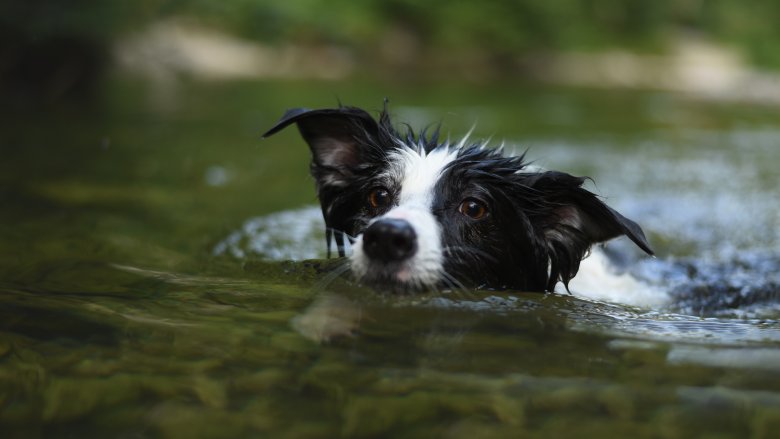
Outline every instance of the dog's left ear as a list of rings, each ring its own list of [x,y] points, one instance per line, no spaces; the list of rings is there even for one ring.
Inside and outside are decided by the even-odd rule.
[[[650,256],[654,254],[640,226],[603,203],[595,194],[581,187],[586,179],[559,172],[550,171],[542,173],[530,178],[529,185],[543,202],[538,210],[531,215],[531,219],[536,227],[540,227],[551,253],[552,278],[548,287],[551,291],[558,277],[566,284],[577,272],[580,261],[592,244],[603,242],[622,235],[626,236]]]
[[[537,220],[548,236],[566,240],[568,234],[575,233],[579,234],[591,244],[606,241],[624,234],[649,255],[654,254],[641,228],[638,224],[622,215],[599,200],[595,194],[581,187],[586,179],[555,171],[548,171],[533,177],[529,185],[546,201],[546,207]]]
[[[350,170],[364,161],[363,147],[371,138],[376,138],[378,131],[378,124],[366,111],[353,107],[342,107],[334,109],[313,110],[302,108],[288,110],[276,125],[264,134],[264,138],[272,135],[294,123],[298,126],[300,133],[309,146],[312,154],[312,171],[319,185],[343,185],[351,174]]]

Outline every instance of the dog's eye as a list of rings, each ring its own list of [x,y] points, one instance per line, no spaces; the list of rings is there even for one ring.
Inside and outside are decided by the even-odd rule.
[[[391,199],[389,192],[383,188],[374,188],[369,194],[368,200],[371,207],[376,209],[381,208],[386,206],[390,203]]]
[[[470,218],[475,219],[482,219],[487,215],[488,211],[486,206],[481,202],[474,199],[466,199],[461,203],[459,207],[459,211]]]

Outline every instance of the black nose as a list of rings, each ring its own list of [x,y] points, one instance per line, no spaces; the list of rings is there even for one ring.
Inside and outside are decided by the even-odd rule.
[[[413,255],[417,249],[417,237],[415,231],[407,221],[398,219],[383,219],[375,222],[366,229],[363,235],[363,250],[369,258],[386,262],[401,261]]]

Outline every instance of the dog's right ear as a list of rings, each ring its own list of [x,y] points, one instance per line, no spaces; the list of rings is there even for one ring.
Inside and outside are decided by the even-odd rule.
[[[353,107],[341,107],[336,109],[327,109],[313,110],[302,108],[288,110],[276,125],[264,134],[263,138],[269,137],[294,123],[298,126],[300,133],[309,146],[312,154],[312,171],[319,185],[344,185],[352,174],[352,169],[364,161],[362,154],[363,147],[377,137],[379,127],[376,121],[364,110]]]

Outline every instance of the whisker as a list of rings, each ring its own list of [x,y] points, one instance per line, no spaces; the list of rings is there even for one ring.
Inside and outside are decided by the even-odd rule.
[[[336,279],[346,272],[350,270],[350,262],[346,259],[312,286],[312,289],[317,292],[327,289]]]
[[[449,287],[453,287],[453,289],[462,290],[466,289],[465,285],[460,281],[453,275],[443,270],[441,273],[442,278],[447,282]]]
[[[452,288],[446,298],[450,300],[477,300],[477,297],[474,292],[475,291],[464,288]]]
[[[454,254],[456,257],[460,255],[468,256],[477,261],[480,257],[494,262],[498,262],[498,259],[493,255],[485,251],[479,249],[463,246],[448,246],[443,249],[443,252],[448,253]],[[466,262],[465,260],[462,261]]]

